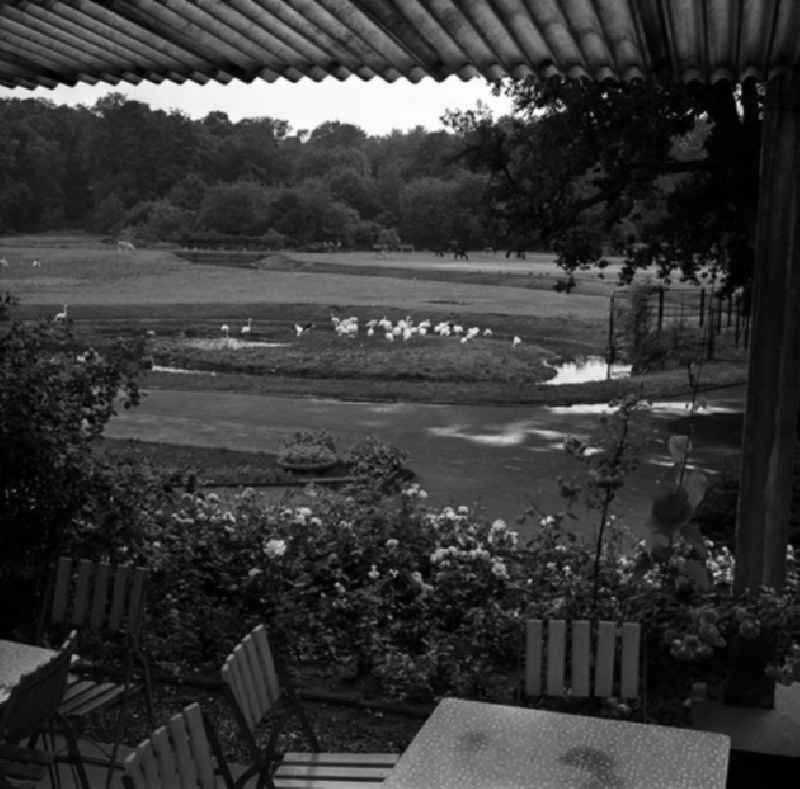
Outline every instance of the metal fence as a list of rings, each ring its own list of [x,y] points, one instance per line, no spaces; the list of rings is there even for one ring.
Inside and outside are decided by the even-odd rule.
[[[620,289],[611,294],[609,307],[607,359],[609,378],[612,364],[624,360],[630,360],[632,339],[631,332],[631,314],[636,308],[639,312],[640,331],[656,335],[667,334],[676,347],[689,344],[697,345],[698,355],[703,354],[707,360],[720,359],[720,353],[728,349],[748,349],[751,325],[749,292],[740,289],[731,293],[705,288],[655,288],[645,296],[638,294],[639,299],[645,298],[647,303],[634,305],[632,289]]]

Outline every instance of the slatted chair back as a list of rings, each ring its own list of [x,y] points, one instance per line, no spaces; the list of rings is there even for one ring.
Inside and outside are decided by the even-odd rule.
[[[226,659],[221,671],[222,676],[248,729],[252,732],[265,717],[281,697],[281,688],[272,653],[264,626],[260,624],[240,642]]]
[[[172,717],[166,726],[160,727],[125,759],[123,781],[126,789],[216,789],[217,783],[213,755],[217,758],[225,785],[231,788],[232,782],[226,766],[220,755],[215,739],[207,726],[199,705],[195,703],[188,706],[180,713]]]
[[[8,698],[0,711],[0,741],[17,742],[30,738],[46,724],[57,712],[67,686],[69,669],[77,638],[77,631],[72,631],[54,657],[33,671],[23,676],[18,684],[14,686]]]
[[[98,563],[85,559],[75,561],[68,557],[60,557],[57,563],[49,606],[49,613],[42,625],[54,624],[98,631],[103,630],[115,633],[123,631],[137,641],[142,624],[145,600],[145,591],[149,573],[146,568],[125,565],[115,566],[102,562]]]
[[[598,621],[593,633],[592,622],[585,620],[568,621],[531,619],[526,622],[526,632],[524,691],[526,696],[548,696],[595,697],[606,698],[615,696],[625,699],[636,699],[639,695],[641,627],[638,623],[626,622],[619,629],[615,622]],[[618,650],[618,639],[622,644]]]

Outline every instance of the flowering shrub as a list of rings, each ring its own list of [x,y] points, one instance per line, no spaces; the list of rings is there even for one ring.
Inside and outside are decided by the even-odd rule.
[[[291,441],[285,443],[278,452],[277,461],[280,465],[291,467],[320,467],[334,465],[338,459],[335,443],[332,437],[325,430],[318,433],[304,432],[297,432]]]
[[[136,557],[152,567],[148,636],[158,664],[172,670],[215,672],[232,646],[257,622],[267,620],[273,643],[288,654],[295,665],[314,664],[384,696],[426,701],[447,693],[509,702],[518,687],[523,658],[524,623],[527,618],[594,618],[643,622],[651,714],[654,698],[681,708],[694,683],[723,676],[730,639],[770,635],[777,649],[772,675],[785,682],[797,676],[800,653],[795,644],[800,632],[799,583],[793,550],[787,587],[779,593],[765,589],[745,598],[731,595],[734,560],[729,550],[707,543],[702,550],[682,537],[653,550],[629,536],[610,515],[598,564],[595,546],[571,534],[560,516],[544,516],[527,542],[502,520],[483,521],[466,507],[428,508],[426,492],[416,483],[405,485],[397,496],[368,499],[308,487],[301,498],[267,506],[251,489],[222,500],[214,494],[184,494],[170,506],[160,504],[146,519],[146,538],[135,547]],[[615,714],[625,714],[625,705],[615,705]]]

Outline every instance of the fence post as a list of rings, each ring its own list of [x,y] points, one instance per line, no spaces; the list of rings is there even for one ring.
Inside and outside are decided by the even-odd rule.
[[[609,319],[608,342],[606,379],[611,380],[611,368],[615,360],[614,331],[614,305],[615,295],[612,291],[609,304]]]
[[[700,294],[699,315],[699,327],[702,328],[704,323],[705,297],[705,288],[701,288]]]
[[[737,295],[736,299],[735,320],[735,346],[738,348],[741,336],[741,323],[742,301],[741,297]]]
[[[708,337],[707,344],[707,360],[709,361],[713,360],[714,352],[714,320],[713,295],[711,295],[708,300],[708,310],[707,333]]]
[[[657,331],[659,334],[662,330],[664,307],[664,289],[662,286],[659,290],[658,312]]]

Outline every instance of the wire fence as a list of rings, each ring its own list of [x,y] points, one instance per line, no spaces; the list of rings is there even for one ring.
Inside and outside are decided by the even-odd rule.
[[[734,358],[749,347],[751,324],[750,294],[743,289],[731,292],[701,288],[655,288],[648,294],[636,293],[628,289],[620,289],[611,294],[609,308],[607,365],[610,378],[612,364],[632,360],[636,333],[662,340],[662,345],[691,350],[709,360],[724,360],[730,353]]]

